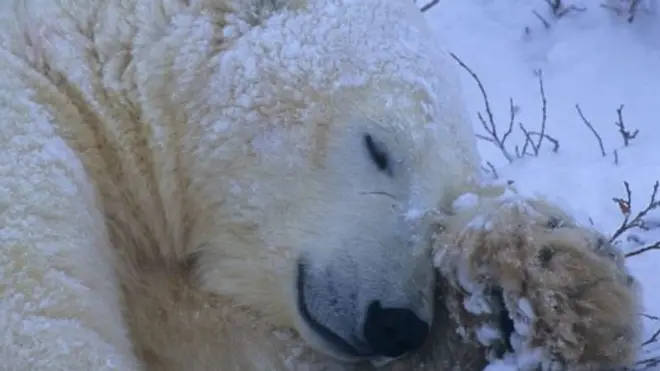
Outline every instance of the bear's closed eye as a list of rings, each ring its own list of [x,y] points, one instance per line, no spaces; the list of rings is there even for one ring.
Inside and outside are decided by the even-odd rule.
[[[556,217],[550,217],[546,225],[548,228],[553,229],[560,228],[563,224],[562,220],[560,218]]]
[[[381,144],[377,143],[370,134],[364,134],[364,143],[367,150],[372,160],[379,170],[384,172],[391,176],[392,174],[389,157],[386,151]]]

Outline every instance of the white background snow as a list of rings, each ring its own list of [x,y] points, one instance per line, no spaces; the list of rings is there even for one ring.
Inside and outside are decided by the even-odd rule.
[[[623,221],[623,213],[613,197],[625,198],[624,180],[629,182],[632,193],[632,217],[647,206],[655,181],[660,180],[660,0],[640,0],[632,23],[627,20],[630,0],[607,0],[561,1],[565,7],[573,5],[585,10],[571,10],[558,17],[553,14],[547,0],[440,0],[424,14],[430,25],[451,51],[477,74],[485,88],[500,134],[507,130],[509,119],[509,98],[513,99],[517,113],[513,132],[507,141],[510,152],[514,155],[514,146],[524,144],[524,137],[517,123],[523,123],[529,131],[539,131],[542,120],[542,104],[537,70],[541,69],[547,103],[546,133],[560,141],[559,151],[553,154],[551,142],[544,143],[538,156],[526,157],[510,163],[492,143],[481,140],[479,146],[483,158],[494,166],[500,178],[514,181],[519,191],[526,193],[541,193],[570,208],[580,218],[591,221],[610,236]],[[627,258],[629,267],[644,287],[646,341],[660,328],[660,321],[651,317],[660,315],[660,249]],[[646,220],[649,230],[633,229],[618,239],[624,251],[633,251],[660,240],[660,210],[648,214]],[[478,111],[485,115],[484,102],[475,80],[459,66],[465,96],[477,133],[486,134],[477,116]],[[639,129],[639,134],[626,147],[616,125],[618,109],[622,104],[624,125],[632,132]],[[601,137],[606,155],[602,155],[597,139],[576,111],[576,104]],[[660,341],[644,346],[642,359],[660,355]],[[659,364],[647,370],[660,370]]]

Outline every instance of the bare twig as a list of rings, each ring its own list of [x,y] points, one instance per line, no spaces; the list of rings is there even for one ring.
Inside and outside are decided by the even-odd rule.
[[[559,141],[555,138],[549,135],[544,133],[543,135],[544,139],[552,143],[553,147],[551,152],[557,153],[560,147],[560,145]],[[531,131],[529,132],[530,136],[541,136],[541,134],[542,133]]]
[[[637,367],[630,370],[631,371],[639,371],[646,370],[659,364],[660,364],[660,356],[653,356],[648,358],[637,361],[636,364]],[[659,340],[660,334],[660,328],[651,335],[649,339],[645,341],[641,344],[641,349],[655,343]],[[639,315],[646,318],[651,320],[656,321],[660,320],[660,317],[649,315],[644,313],[640,313]],[[621,371],[626,371],[625,369]]]
[[[421,12],[425,12],[427,11],[439,3],[439,0],[431,0],[431,1],[427,3],[420,8]]]
[[[614,165],[617,166],[618,166],[619,162],[618,151],[616,149],[613,151],[614,157]]]
[[[602,139],[598,133],[594,128],[590,122],[586,119],[580,108],[578,104],[575,105],[577,111],[585,125],[589,128],[594,135],[598,141],[601,153],[604,158],[606,155]]]
[[[625,10],[619,7],[601,3],[600,6],[605,9],[611,10],[619,16],[623,15],[624,11],[628,14],[626,19],[628,23],[632,23],[638,13],[641,0],[630,0],[628,6]]]
[[[535,155],[538,155],[538,153],[541,148],[543,140],[546,138],[545,133],[547,118],[547,101],[544,88],[543,79],[543,75],[542,70],[539,69],[538,72],[540,93],[542,101],[542,117],[541,128],[537,143],[535,147]]]
[[[625,258],[634,256],[639,255],[648,251],[655,250],[660,250],[660,241],[658,241],[646,247],[645,247],[625,254]]]
[[[478,76],[459,58],[455,54],[450,53],[453,59],[464,69],[468,72],[478,85],[481,94],[484,101],[487,118],[487,121],[479,111],[478,113],[478,117],[483,127],[489,136],[477,135],[478,138],[492,143],[498,147],[506,159],[511,163],[514,161],[514,158],[505,147],[505,142],[509,135],[512,133],[513,121],[515,117],[515,112],[512,100],[510,100],[511,114],[510,124],[508,129],[500,138],[494,119],[487,94],[483,85]]]
[[[640,368],[636,368],[633,370],[638,371],[643,371],[651,369],[660,364],[660,356],[656,357],[654,357],[642,360],[637,362],[636,365]]]
[[[525,137],[525,141],[523,145],[522,150],[518,153],[517,154],[520,158],[525,156],[529,154],[528,151],[528,146],[532,146],[532,155],[536,155],[538,154],[538,150],[536,147],[534,142],[531,137],[529,132],[526,129],[522,123],[519,123],[519,127],[520,129],[523,133]]]
[[[566,6],[562,0],[544,0],[547,5],[548,5],[551,17],[555,20],[559,20],[560,19],[571,12],[581,12],[586,11],[586,8],[574,5],[570,5]],[[551,28],[551,22],[545,17],[535,10],[532,10],[532,14],[538,19],[539,19],[545,29],[548,30]],[[532,32],[531,31],[528,26],[525,29],[525,34],[528,35]]]
[[[651,338],[641,344],[642,346],[646,346],[655,342],[658,341],[658,337],[660,337],[660,329],[658,329],[651,337]]]
[[[609,241],[613,242],[628,230],[636,228],[646,229],[644,217],[651,211],[660,207],[660,201],[656,200],[658,189],[660,186],[660,182],[656,181],[654,184],[650,200],[646,207],[631,219],[632,199],[632,194],[628,182],[624,180],[624,185],[626,192],[626,199],[613,197],[613,201],[618,204],[621,211],[624,215],[624,219],[619,228],[615,231]],[[659,249],[657,248],[645,248],[641,250],[647,251],[655,249]],[[630,256],[638,255],[640,253],[636,253]]]
[[[629,7],[628,11],[628,15],[627,22],[632,23],[636,17],[638,6],[641,0],[632,0]]]
[[[499,175],[494,165],[489,161],[487,161],[486,164],[488,167],[486,170],[490,173],[492,174],[495,179],[499,179]]]
[[[542,102],[541,128],[539,132],[530,131],[520,122],[519,127],[525,138],[522,149],[516,145],[514,147],[515,158],[511,153],[507,147],[506,141],[512,133],[514,124],[518,110],[518,107],[514,105],[513,99],[509,97],[509,120],[507,129],[502,136],[498,131],[486,91],[478,75],[459,58],[455,54],[449,53],[452,57],[463,69],[467,71],[477,84],[482,96],[484,102],[486,115],[485,117],[481,112],[477,112],[477,116],[486,134],[476,134],[477,138],[491,143],[497,147],[508,161],[511,163],[517,158],[522,158],[528,156],[538,156],[544,140],[549,141],[553,146],[552,151],[556,153],[559,149],[560,145],[558,140],[546,133],[547,119],[547,100],[544,87],[542,70],[538,70],[539,86]]]
[[[640,313],[640,316],[644,317],[651,320],[658,321],[660,320],[660,317],[652,315],[650,315],[646,313]]]
[[[546,4],[547,3],[551,10],[552,14],[556,15],[564,6],[563,5],[562,0],[545,0]]]
[[[516,117],[518,111],[518,107],[514,105],[513,99],[509,97],[509,121],[507,131],[504,136],[503,139],[505,141],[509,134],[510,135],[513,129],[514,121]]]
[[[655,355],[639,360],[635,363],[635,367],[631,368],[626,368],[620,371],[642,371],[654,369],[660,364],[660,354],[654,351]],[[645,341],[641,345],[642,351],[646,347],[656,343],[660,340],[660,327]],[[640,316],[653,321],[660,321],[660,317],[643,313],[639,313]],[[626,257],[637,255],[649,250],[651,248],[644,248],[632,253],[626,254]],[[660,246],[660,241],[659,241],[648,247],[656,247]],[[648,350],[646,352],[648,355]]]
[[[625,124],[623,118],[623,111],[624,105],[622,104],[617,110],[617,116],[618,118],[615,124],[618,128],[624,142],[624,146],[628,146],[630,141],[636,137],[640,130],[635,130],[632,132],[625,128]]]
[[[545,29],[550,29],[551,26],[549,22],[535,10],[532,10],[532,12],[542,23]]]
[[[574,5],[570,5],[566,6],[561,0],[545,0],[546,4],[550,7],[551,12],[556,18],[560,18],[572,11],[577,12],[582,12],[586,10],[586,8]]]

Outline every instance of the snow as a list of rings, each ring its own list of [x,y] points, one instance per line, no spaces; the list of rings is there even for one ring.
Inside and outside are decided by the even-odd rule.
[[[622,212],[612,197],[626,198],[623,181],[628,181],[632,192],[632,216],[642,210],[648,202],[654,182],[660,179],[660,156],[656,155],[660,136],[660,77],[660,0],[642,0],[632,23],[627,22],[626,0],[608,0],[562,1],[566,5],[587,8],[583,11],[573,10],[558,18],[552,15],[547,2],[542,0],[442,0],[424,14],[431,28],[446,43],[446,47],[477,74],[485,88],[499,131],[503,133],[508,125],[510,97],[518,109],[513,132],[507,141],[513,154],[513,144],[523,145],[524,137],[518,127],[520,121],[530,130],[539,131],[542,119],[542,104],[537,71],[541,69],[547,105],[546,132],[560,142],[559,150],[554,154],[549,143],[544,144],[537,157],[527,157],[510,163],[492,143],[480,140],[479,149],[484,160],[492,164],[501,179],[513,181],[518,191],[524,194],[540,194],[564,206],[578,218],[611,235],[623,220]],[[629,257],[627,264],[644,289],[645,314],[660,316],[660,290],[655,290],[655,272],[660,266],[660,250]],[[476,114],[485,114],[483,98],[473,78],[457,64],[470,114],[478,134],[486,134]],[[660,212],[648,214],[650,231],[635,230],[619,238],[623,251],[634,250],[660,239],[660,228],[656,228]],[[630,131],[639,130],[639,134],[626,147],[615,124],[619,105],[624,105],[623,120]],[[605,153],[603,157],[597,140],[576,110],[576,104],[601,137]],[[660,321],[645,318],[647,340],[660,326]],[[487,367],[488,371],[516,369],[510,362],[500,361]],[[645,346],[641,358],[660,354],[660,344]],[[620,14],[600,4],[624,9]],[[548,23],[547,28],[534,11]],[[460,201],[470,205],[470,198]]]
[[[495,341],[501,339],[501,334],[499,330],[494,327],[490,325],[486,324],[478,328],[476,332],[477,338],[480,343],[485,345],[489,345]]]

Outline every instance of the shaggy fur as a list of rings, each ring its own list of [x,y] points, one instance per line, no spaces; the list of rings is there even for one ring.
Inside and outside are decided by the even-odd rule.
[[[296,262],[303,253],[317,265],[331,263],[338,272],[351,267],[330,256],[342,253],[355,266],[377,268],[372,279],[353,281],[362,292],[404,302],[414,293],[419,313],[430,316],[432,263],[425,258],[429,245],[412,241],[421,227],[416,218],[403,218],[456,197],[477,175],[478,157],[451,66],[432,38],[418,9],[408,0],[312,0],[308,1],[208,0],[10,0],[0,2],[0,326],[0,370],[124,370],[295,369],[305,364],[337,366],[337,361],[310,350],[314,337],[296,311],[293,287]],[[368,131],[387,152],[389,172],[379,170],[362,145]]]

